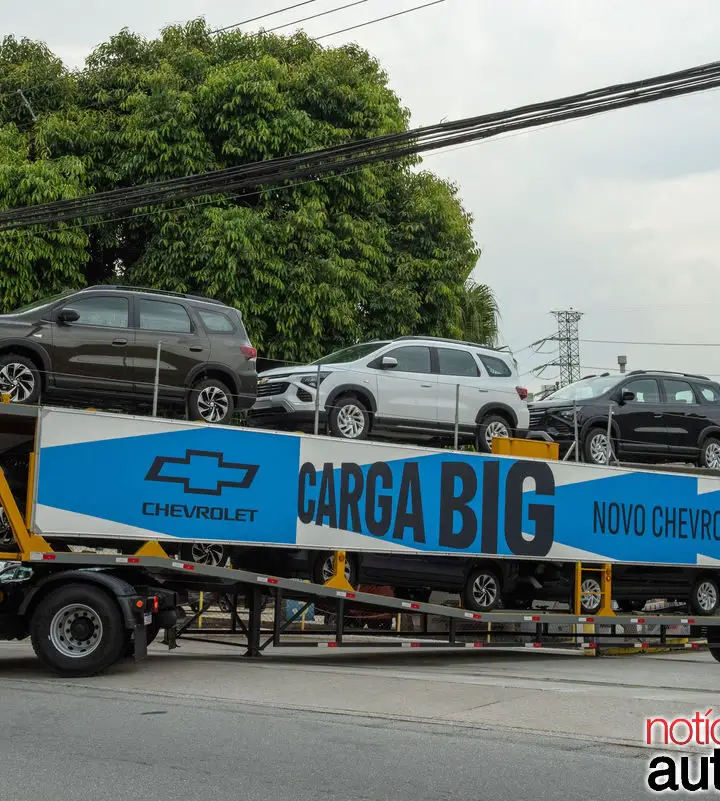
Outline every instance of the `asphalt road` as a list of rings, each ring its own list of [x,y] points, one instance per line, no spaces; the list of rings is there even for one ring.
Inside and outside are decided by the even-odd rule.
[[[499,801],[596,799],[629,801],[646,797],[642,789],[648,752],[617,745],[465,727],[398,721],[348,714],[326,714],[195,697],[187,693],[175,697],[105,689],[37,677],[32,682],[0,675],[0,786],[3,798],[25,801],[46,797],[58,801],[130,801],[208,800],[307,801],[330,798],[340,801]],[[209,664],[207,678],[203,691],[213,682]]]

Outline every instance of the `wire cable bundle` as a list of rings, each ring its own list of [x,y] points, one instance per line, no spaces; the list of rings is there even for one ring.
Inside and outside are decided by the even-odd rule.
[[[202,174],[102,192],[75,199],[13,209],[0,212],[0,231],[117,213],[207,195],[269,187],[305,178],[314,178],[352,168],[396,160],[426,152],[487,138],[512,131],[518,131],[710,89],[720,86],[720,61],[643,80],[610,86],[595,90],[500,112],[426,126],[399,133],[370,138],[332,147],[214,171]]]

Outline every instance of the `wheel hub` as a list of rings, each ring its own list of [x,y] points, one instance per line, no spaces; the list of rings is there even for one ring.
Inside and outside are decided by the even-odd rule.
[[[65,657],[74,658],[86,657],[95,651],[101,642],[103,631],[103,624],[97,612],[89,606],[82,604],[70,604],[59,609],[53,617],[50,627],[50,640],[55,649]]]

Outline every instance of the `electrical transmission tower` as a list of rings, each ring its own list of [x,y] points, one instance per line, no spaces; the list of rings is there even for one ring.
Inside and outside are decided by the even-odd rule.
[[[551,338],[558,342],[558,358],[554,365],[558,367],[560,372],[559,383],[561,387],[580,379],[579,321],[583,313],[572,310],[555,311],[551,313],[556,317],[558,325],[557,334]]]

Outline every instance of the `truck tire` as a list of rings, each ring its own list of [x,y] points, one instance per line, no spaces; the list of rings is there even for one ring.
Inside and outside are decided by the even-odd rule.
[[[119,659],[125,648],[125,627],[117,604],[107,593],[95,586],[78,583],[59,587],[40,600],[33,613],[30,623],[31,640],[36,654],[46,667],[58,674],[73,677],[92,676],[105,670]]]

